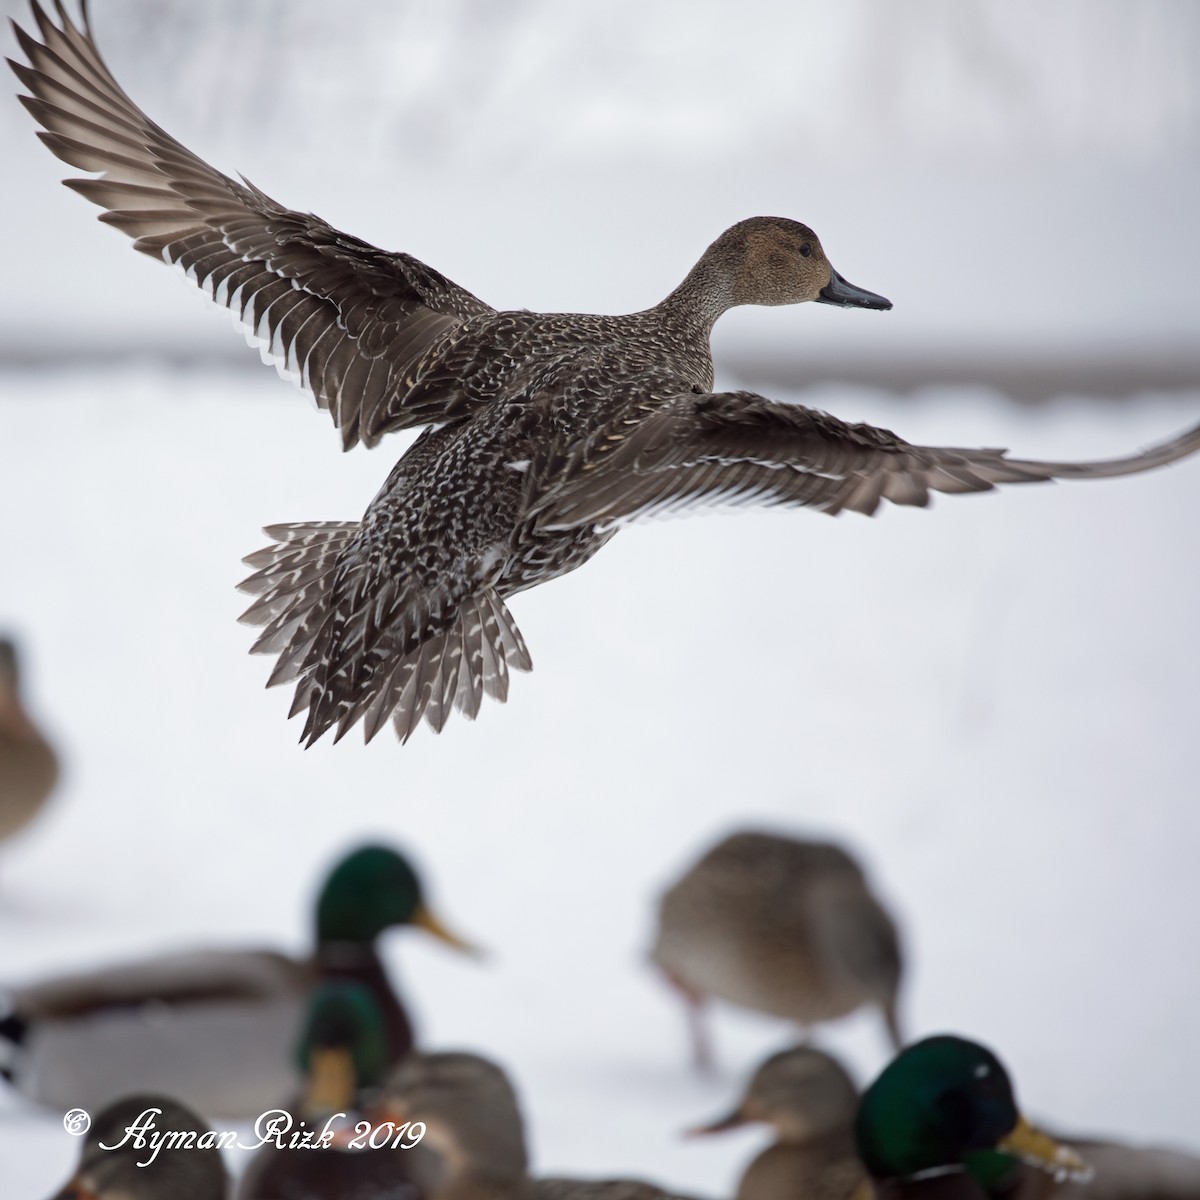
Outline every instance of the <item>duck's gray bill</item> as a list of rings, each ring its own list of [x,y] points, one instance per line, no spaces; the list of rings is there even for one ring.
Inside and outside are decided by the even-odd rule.
[[[830,283],[821,290],[818,297],[818,302],[841,306],[859,307],[880,310],[890,310],[893,304],[885,298],[849,283],[835,271],[832,271]]]

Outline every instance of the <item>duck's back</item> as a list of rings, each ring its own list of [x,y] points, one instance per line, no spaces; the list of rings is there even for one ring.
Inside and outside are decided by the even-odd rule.
[[[25,1095],[48,1106],[100,1108],[122,1094],[149,1090],[173,1095],[209,1116],[256,1117],[293,1087],[292,1046],[313,972],[308,965],[271,952],[211,951],[166,956],[61,978],[8,992],[12,1013],[4,1026],[14,1044],[7,1047],[5,1072]]]
[[[1095,1174],[1088,1182],[1057,1182],[1046,1173],[1032,1168],[1023,1168],[1019,1183],[1005,1200],[1200,1200],[1200,1157],[1178,1151],[1069,1139],[1070,1144],[1082,1154]]]

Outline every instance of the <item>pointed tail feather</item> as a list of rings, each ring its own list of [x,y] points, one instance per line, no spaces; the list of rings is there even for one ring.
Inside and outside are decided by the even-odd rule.
[[[504,603],[496,593],[489,589],[467,599],[452,620],[442,629],[430,636],[408,655],[397,659],[378,683],[361,696],[338,704],[334,712],[315,719],[311,705],[316,685],[302,680],[297,689],[294,711],[311,710],[304,736],[309,746],[336,723],[336,742],[361,719],[368,743],[390,719],[401,743],[407,742],[423,718],[437,732],[441,732],[453,709],[458,709],[468,720],[476,718],[484,692],[501,702],[506,701],[510,669],[529,671],[533,666],[522,637]]]
[[[306,657],[318,635],[326,613],[325,603],[341,553],[359,530],[358,522],[311,522],[270,526],[265,531],[276,543],[245,557],[244,562],[259,569],[239,585],[240,590],[256,595],[257,599],[239,618],[243,623],[266,626],[252,647],[251,653],[279,655],[268,682],[270,687],[299,677]]]
[[[400,656],[373,675],[361,694],[337,696],[337,678],[323,686],[317,681],[324,663],[313,650],[330,615],[329,597],[342,554],[359,530],[357,523],[326,522],[270,526],[266,531],[276,542],[244,559],[258,570],[239,586],[257,598],[240,620],[264,627],[251,652],[278,655],[267,686],[297,681],[289,718],[309,710],[302,739],[308,746],[336,725],[335,742],[362,719],[367,742],[391,719],[400,740],[406,742],[423,718],[438,733],[456,708],[471,721],[477,716],[484,693],[502,702],[507,698],[509,671],[533,669],[526,645],[503,600],[490,588],[467,598],[455,614],[411,652]]]

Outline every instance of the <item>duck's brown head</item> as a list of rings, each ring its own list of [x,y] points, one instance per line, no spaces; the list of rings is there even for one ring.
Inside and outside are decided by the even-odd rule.
[[[461,1180],[478,1173],[513,1184],[524,1179],[528,1167],[523,1122],[516,1094],[505,1072],[492,1061],[468,1052],[415,1053],[407,1057],[384,1085],[376,1117],[398,1126],[405,1121],[423,1126],[422,1141],[441,1157],[446,1182]]]
[[[815,233],[808,227],[796,221],[777,217],[754,217],[736,224],[722,234],[709,248],[704,257],[717,265],[728,284],[729,305],[781,305],[813,301],[841,306],[888,310],[893,306],[886,298],[850,284],[833,269]]]
[[[842,1065],[831,1056],[811,1046],[799,1046],[773,1055],[762,1063],[751,1078],[737,1107],[726,1116],[690,1131],[697,1135],[721,1132],[759,1121],[774,1126],[780,1141],[801,1143],[851,1128],[858,1103],[858,1093],[854,1083]]]

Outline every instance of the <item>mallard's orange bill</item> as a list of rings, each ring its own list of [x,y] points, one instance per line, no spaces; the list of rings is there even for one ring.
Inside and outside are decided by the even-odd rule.
[[[426,905],[420,904],[411,921],[412,924],[423,929],[438,939],[463,953],[477,957],[484,957],[484,950],[462,939],[445,927]]]
[[[1033,1126],[1022,1116],[1012,1131],[997,1145],[997,1149],[1052,1174],[1060,1182],[1068,1179],[1074,1182],[1085,1183],[1092,1177],[1093,1172],[1091,1167],[1082,1156],[1068,1146],[1059,1143]]]

